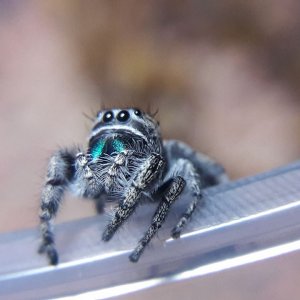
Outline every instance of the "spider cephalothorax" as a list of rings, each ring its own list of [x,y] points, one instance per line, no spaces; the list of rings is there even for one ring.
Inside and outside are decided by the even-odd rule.
[[[116,189],[125,185],[130,178],[138,169],[142,160],[146,159],[151,153],[156,153],[162,155],[163,148],[158,125],[156,121],[146,114],[137,109],[131,109],[123,110],[113,109],[115,110],[102,111],[98,113],[96,123],[93,127],[89,141],[89,147],[87,152],[91,157],[92,161],[96,167],[98,176],[103,180],[103,187],[107,192],[112,189]]]
[[[159,203],[149,228],[130,256],[132,263],[137,261],[147,245],[163,223],[172,204],[180,195],[184,188],[191,192],[191,202],[171,233],[174,238],[179,237],[182,230],[194,211],[201,198],[202,188],[220,183],[227,179],[222,167],[207,157],[193,150],[185,144],[177,141],[162,141],[158,124],[151,116],[137,109],[132,108],[128,109],[114,109],[100,111],[97,116],[89,138],[88,147],[86,153],[73,150],[59,150],[50,159],[46,180],[42,193],[40,214],[42,238],[40,251],[47,254],[51,264],[57,264],[58,256],[54,244],[54,240],[51,223],[57,211],[65,189],[70,188],[75,194],[95,200],[97,210],[100,214],[107,200],[117,202],[117,207],[112,218],[103,233],[102,239],[107,242],[132,213],[145,194],[150,199]]]

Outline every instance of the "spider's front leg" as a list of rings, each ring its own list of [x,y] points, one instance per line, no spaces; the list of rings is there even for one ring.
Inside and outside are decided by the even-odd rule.
[[[150,226],[144,236],[139,242],[137,246],[128,258],[133,262],[137,262],[145,248],[150,241],[157,232],[165,220],[166,217],[172,204],[182,192],[185,185],[185,181],[182,177],[178,176],[168,182],[168,186],[156,211],[154,215]]]
[[[118,206],[112,219],[106,228],[103,234],[102,239],[105,241],[109,241],[120,226],[133,212],[141,196],[141,192],[145,190],[158,176],[162,170],[164,164],[164,160],[161,155],[156,153],[152,153],[144,162],[136,173],[131,182],[130,186],[126,189],[123,201]]]
[[[58,263],[58,255],[55,246],[53,231],[52,226],[52,221],[56,214],[63,196],[64,191],[74,176],[74,167],[75,155],[72,151],[64,150],[60,150],[52,156],[49,162],[46,179],[41,196],[41,203],[39,216],[40,220],[40,225],[42,238],[41,245],[39,249],[39,253],[46,253],[49,259],[50,264],[54,265]]]
[[[89,159],[85,154],[81,153],[75,154],[75,151],[64,150],[60,150],[52,156],[49,162],[47,175],[45,184],[42,191],[41,200],[40,215],[39,213],[42,239],[41,245],[39,249],[39,253],[46,253],[48,257],[50,264],[54,265],[58,263],[58,255],[55,247],[55,243],[53,231],[53,220],[59,208],[65,189],[68,188],[71,183],[75,183],[77,192],[85,197],[92,197],[98,194],[100,188],[96,178],[89,166]]]
[[[187,223],[195,209],[202,196],[200,188],[200,182],[199,177],[191,162],[186,159],[178,159],[175,164],[172,165],[166,177],[166,182],[160,189],[165,191],[162,197],[162,199],[154,215],[150,226],[144,236],[139,242],[135,249],[129,257],[132,262],[137,262],[139,259],[146,246],[151,240],[165,220],[171,206],[186,186],[188,191],[192,191],[193,198],[177,225],[172,231],[172,237],[179,237],[184,225]],[[158,196],[161,194],[158,191]]]

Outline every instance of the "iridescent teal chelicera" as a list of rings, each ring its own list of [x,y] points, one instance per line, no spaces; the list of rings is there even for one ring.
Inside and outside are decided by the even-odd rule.
[[[91,151],[92,158],[95,159],[96,159],[102,155],[103,149],[105,145],[106,141],[104,139],[100,139],[102,140],[99,140],[95,146]]]
[[[123,151],[124,151],[125,147],[123,142],[122,141],[118,139],[114,139],[113,142],[113,148],[119,153]]]

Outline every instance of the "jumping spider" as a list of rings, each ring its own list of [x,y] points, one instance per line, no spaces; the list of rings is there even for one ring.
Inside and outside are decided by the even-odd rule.
[[[90,135],[86,153],[67,149],[58,150],[50,159],[45,184],[42,191],[40,213],[42,241],[39,252],[47,254],[50,264],[58,264],[58,256],[55,246],[52,228],[52,221],[57,212],[65,190],[69,189],[79,196],[94,199],[98,213],[103,212],[103,206],[108,199],[116,201],[117,207],[102,236],[103,241],[109,241],[118,229],[130,216],[143,198],[158,202],[158,207],[152,218],[150,226],[129,257],[130,261],[137,262],[145,248],[163,223],[172,204],[186,188],[192,200],[171,232],[172,238],[178,238],[202,197],[202,188],[226,181],[227,177],[222,167],[204,155],[196,152],[184,143],[177,141],[163,141],[161,137],[158,123],[152,116],[134,108],[120,109],[103,110],[98,113]]]

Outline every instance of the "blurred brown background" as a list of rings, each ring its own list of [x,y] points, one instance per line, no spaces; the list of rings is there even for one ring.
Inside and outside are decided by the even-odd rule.
[[[276,0],[254,1],[230,0],[223,1],[207,0],[164,0],[158,1],[136,0],[112,1],[74,0],[30,1],[0,0],[0,136],[1,140],[0,159],[1,202],[0,207],[0,232],[37,226],[37,216],[40,190],[45,172],[48,157],[57,147],[85,143],[91,123],[83,114],[93,115],[101,106],[133,106],[159,108],[158,116],[164,137],[183,140],[198,150],[206,153],[223,163],[232,178],[252,175],[290,162],[300,157],[300,100],[300,2],[295,0],[280,1]],[[68,198],[59,214],[58,222],[94,214],[93,204]]]

